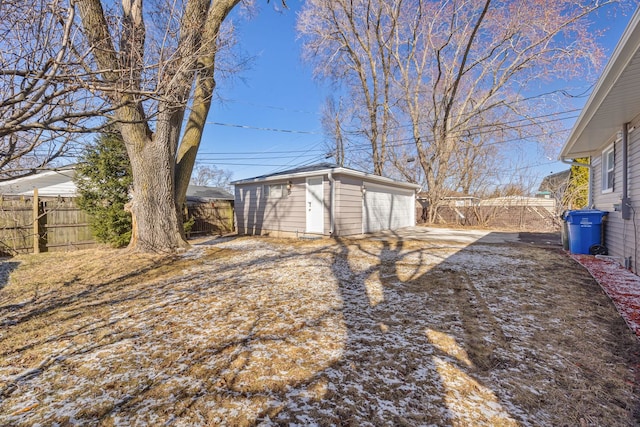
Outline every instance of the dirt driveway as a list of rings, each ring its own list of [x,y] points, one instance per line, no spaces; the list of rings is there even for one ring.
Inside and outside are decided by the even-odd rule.
[[[120,251],[84,251],[82,264],[63,254],[16,259],[8,284],[0,290],[0,397],[0,425],[31,425],[38,422],[113,425],[225,425],[484,426],[536,426],[637,425],[640,421],[638,378],[640,346],[594,280],[547,236],[420,229],[421,237],[405,235],[314,241],[261,238],[217,239],[202,243],[178,259],[136,259]],[[58,278],[45,280],[53,264],[67,262],[67,271]]]

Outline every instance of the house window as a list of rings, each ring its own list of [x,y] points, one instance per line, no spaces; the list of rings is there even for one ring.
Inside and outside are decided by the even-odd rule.
[[[613,145],[603,151],[602,158],[602,192],[612,192],[614,187],[614,172],[615,158],[614,145]]]
[[[285,184],[274,184],[272,185],[265,185],[264,187],[264,191],[265,197],[270,198],[281,198],[285,197],[287,193],[285,190]]]

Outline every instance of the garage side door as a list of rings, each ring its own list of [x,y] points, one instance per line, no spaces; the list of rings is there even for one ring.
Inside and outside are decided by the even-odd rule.
[[[363,233],[369,233],[384,230],[390,230],[415,225],[415,208],[414,191],[365,184],[365,192],[363,200]]]

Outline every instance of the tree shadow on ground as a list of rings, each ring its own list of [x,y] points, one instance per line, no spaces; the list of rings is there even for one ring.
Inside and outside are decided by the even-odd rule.
[[[89,275],[70,284],[66,295],[53,293],[9,317],[21,321],[11,327],[22,342],[3,341],[4,375],[12,380],[1,385],[0,424],[30,425],[53,412],[50,422],[108,424],[117,421],[132,423],[260,425],[308,424],[338,425],[634,425],[629,414],[638,407],[636,398],[629,397],[632,368],[638,364],[639,347],[595,282],[558,249],[526,244],[495,244],[490,237],[463,248],[444,242],[411,242],[397,237],[379,240],[361,239],[291,244],[267,239],[235,239],[228,245],[213,245],[184,259],[167,259],[149,270],[143,265],[127,275],[103,279]],[[31,408],[34,396],[56,402],[50,409],[43,405],[11,417],[8,408]],[[41,363],[26,370],[8,371],[39,356]],[[28,390],[45,389],[37,396]],[[46,330],[43,322],[56,324]]]
[[[496,243],[496,233],[460,250],[442,245],[416,244],[397,239],[382,240],[376,245],[340,239],[332,268],[343,302],[343,314],[347,334],[344,351],[340,360],[322,373],[328,383],[328,392],[302,414],[285,408],[278,414],[277,423],[298,422],[305,417],[315,422],[339,425],[625,425],[633,425],[639,421],[637,387],[633,382],[633,369],[638,369],[640,347],[597,284],[583,269],[579,268],[554,244],[548,244],[545,236],[533,243],[527,234],[521,243]]]

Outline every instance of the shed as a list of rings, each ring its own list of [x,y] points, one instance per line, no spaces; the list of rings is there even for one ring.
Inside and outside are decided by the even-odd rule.
[[[346,236],[400,228],[415,225],[415,194],[419,186],[327,163],[313,165],[247,179],[235,181],[235,201],[236,227],[239,234],[266,234],[278,236],[322,235],[327,236]]]
[[[186,211],[186,217],[194,221],[193,226],[189,229],[188,236],[203,234],[228,233],[234,231],[234,195],[222,188],[216,187],[189,185],[187,190]]]

